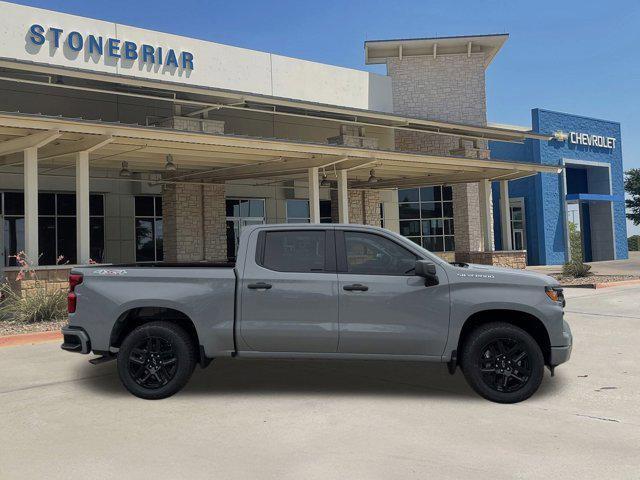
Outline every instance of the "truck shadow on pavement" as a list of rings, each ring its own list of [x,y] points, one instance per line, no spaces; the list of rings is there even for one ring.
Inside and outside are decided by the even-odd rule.
[[[449,375],[445,365],[414,362],[396,362],[325,360],[268,360],[246,359],[217,359],[205,370],[197,366],[190,381],[178,396],[307,394],[326,395],[404,396],[461,399],[476,399],[484,401],[471,390],[459,368],[453,376]],[[119,381],[114,361],[98,366],[82,365],[79,375],[85,379],[82,383],[86,388],[108,395],[129,395]],[[551,380],[547,371],[543,382],[535,397],[553,395],[562,390],[564,382],[560,374]]]

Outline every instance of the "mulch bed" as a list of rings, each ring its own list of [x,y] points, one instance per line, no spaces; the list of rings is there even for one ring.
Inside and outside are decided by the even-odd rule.
[[[0,336],[13,335],[31,333],[51,331],[59,331],[63,326],[67,324],[67,318],[51,322],[42,322],[26,323],[6,321],[0,321]]]
[[[560,282],[562,286],[573,287],[590,287],[595,288],[595,285],[616,282],[620,282],[632,280],[640,280],[640,276],[628,275],[589,275],[585,277],[573,278],[575,277],[565,277],[559,274],[551,275]]]

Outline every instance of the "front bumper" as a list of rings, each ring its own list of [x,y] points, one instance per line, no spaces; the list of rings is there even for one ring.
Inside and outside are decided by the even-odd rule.
[[[72,327],[68,326],[61,329],[63,336],[63,343],[60,347],[64,350],[84,354],[90,353],[91,349],[91,345],[90,340],[86,332],[81,327]]]
[[[552,366],[556,366],[563,363],[567,362],[570,358],[572,349],[573,340],[571,331],[569,326],[567,322],[563,320],[563,337],[565,341],[565,345],[561,346],[552,346],[550,349],[550,353],[549,364]]]

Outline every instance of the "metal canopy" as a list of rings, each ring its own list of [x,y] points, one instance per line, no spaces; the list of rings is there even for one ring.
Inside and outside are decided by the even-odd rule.
[[[400,151],[379,150],[277,139],[198,133],[151,127],[16,113],[0,113],[0,150],[5,143],[51,131],[59,133],[59,138],[38,150],[40,174],[75,167],[72,153],[90,144],[90,164],[92,168],[118,169],[122,161],[127,161],[131,171],[145,173],[163,173],[167,155],[171,154],[179,170],[171,173],[171,182],[207,182],[222,183],[233,180],[266,178],[277,179],[305,178],[309,168],[316,167],[327,174],[328,180],[336,180],[339,171],[346,171],[350,188],[391,188],[408,186],[465,183],[487,180],[506,180],[526,177],[540,172],[559,173],[559,167],[535,164],[416,153]],[[0,168],[20,164],[21,160],[17,153],[0,158]],[[371,169],[378,181],[370,184]]]
[[[197,115],[210,110],[228,109],[258,112],[263,114],[315,119],[350,124],[379,127],[402,131],[411,131],[475,139],[514,142],[521,142],[527,139],[549,140],[552,136],[533,132],[503,127],[475,125],[396,115],[391,113],[343,107],[249,93],[204,87],[195,87],[187,84],[145,80],[121,75],[81,71],[73,68],[55,67],[0,58],[0,67],[8,70],[0,73],[0,80],[10,82],[42,86],[54,89],[64,89],[143,98],[150,100],[168,102],[185,107],[186,115]],[[72,82],[54,83],[28,78],[18,72],[27,70],[32,74],[36,72],[46,75],[67,76]]]

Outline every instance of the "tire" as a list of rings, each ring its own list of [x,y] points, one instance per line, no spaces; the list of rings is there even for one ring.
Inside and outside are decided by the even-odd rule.
[[[138,397],[152,400],[166,398],[176,393],[183,388],[190,378],[196,363],[196,347],[192,339],[183,328],[173,323],[165,321],[157,321],[141,325],[128,334],[122,343],[118,354],[117,365],[119,376],[122,383],[129,392]]]
[[[527,399],[539,389],[544,373],[544,358],[540,347],[530,334],[518,327],[504,322],[496,322],[480,326],[469,334],[462,348],[462,370],[469,385],[481,396],[491,401],[499,403],[516,403]]]

